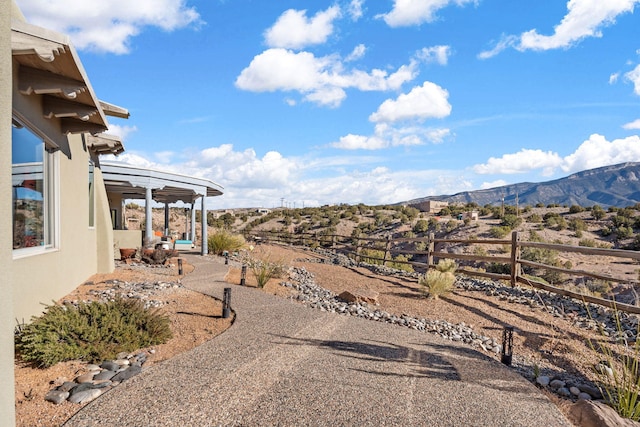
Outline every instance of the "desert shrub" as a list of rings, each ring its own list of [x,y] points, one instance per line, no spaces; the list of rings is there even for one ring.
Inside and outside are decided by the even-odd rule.
[[[112,301],[80,303],[76,306],[69,304],[48,306],[45,313],[20,329],[15,338],[15,350],[22,360],[43,368],[51,366],[63,361],[79,359],[94,362],[115,358],[119,352],[131,352],[141,348],[163,343],[172,337],[169,318],[157,310],[145,309],[142,300],[118,298]]]
[[[628,226],[621,226],[616,229],[616,238],[621,240],[624,239],[628,239],[632,237],[633,237],[634,233],[632,228]]]
[[[457,263],[452,259],[441,259],[443,260],[439,260],[438,264],[436,266],[436,270],[437,270],[444,273],[450,272],[448,273],[454,273],[458,267]]]
[[[416,223],[413,228],[413,232],[416,233],[423,233],[428,231],[429,229],[429,224],[428,220],[420,219],[416,221]]]
[[[551,266],[558,267],[562,265],[561,261],[558,258],[558,252],[549,249],[525,247],[522,251],[521,258],[527,260]],[[557,283],[561,282],[563,277],[561,273],[541,268],[539,269],[526,266],[523,266],[523,272],[526,274],[531,274],[542,278],[549,283]]]
[[[430,270],[423,276],[419,279],[419,283],[423,288],[423,293],[435,299],[450,292],[455,282],[455,276],[453,271],[449,271],[452,267],[448,261],[453,261],[451,260],[441,260],[435,270]],[[446,271],[440,271],[439,268],[441,268]],[[455,262],[453,262],[453,266],[455,266]],[[447,264],[442,262],[447,261]]]
[[[519,217],[513,214],[507,214],[502,218],[501,225],[505,227],[509,227],[511,229],[517,228],[522,222],[522,218]]]
[[[587,228],[587,226],[584,220],[578,218],[574,218],[570,220],[568,225],[569,229],[575,232],[581,231],[585,231]]]
[[[216,255],[222,255],[225,251],[232,252],[239,250],[245,245],[245,240],[243,236],[238,234],[233,234],[224,230],[220,230],[209,236],[207,240],[209,252]]]
[[[281,262],[273,262],[266,260],[249,259],[246,263],[253,275],[259,288],[263,288],[271,278],[280,278],[284,276],[285,270],[284,264]]]
[[[450,219],[452,220],[447,221],[445,228],[447,232],[451,232],[452,231],[458,227],[458,223],[456,220]]]
[[[594,220],[601,220],[606,214],[606,213],[603,208],[598,205],[594,205],[591,209],[591,214]]]
[[[500,274],[504,274],[506,275],[511,274],[511,268],[510,264],[491,262],[486,267],[486,271],[491,273]]]
[[[376,249],[367,248],[363,248],[360,253],[361,258],[364,258],[367,263],[378,265],[382,265],[382,260],[384,257],[384,251]],[[380,259],[373,259],[378,258]]]
[[[540,223],[542,222],[542,218],[539,214],[535,213],[533,213],[526,218],[527,222],[532,223]]]
[[[407,255],[401,254],[399,255],[398,255],[390,262],[388,264],[389,267],[395,269],[409,272],[413,272],[414,270],[411,264],[406,264],[403,262],[409,261],[409,257]]]
[[[588,343],[592,350],[605,357],[595,368],[603,385],[602,390],[608,404],[613,407],[620,416],[636,421],[640,421],[640,339],[631,345],[624,340],[622,341],[623,349],[613,349],[612,345],[608,345],[589,339]],[[620,321],[619,312],[615,311],[616,328],[619,335],[625,332]],[[602,328],[599,332],[604,335]]]
[[[594,239],[584,238],[585,239],[581,239],[578,243],[579,246],[588,247],[596,247],[596,242]]]
[[[572,214],[579,213],[585,211],[585,208],[579,205],[572,205],[569,209],[569,213]]]
[[[492,238],[501,239],[505,237],[512,230],[508,227],[504,226],[495,226],[490,228],[489,233]]]

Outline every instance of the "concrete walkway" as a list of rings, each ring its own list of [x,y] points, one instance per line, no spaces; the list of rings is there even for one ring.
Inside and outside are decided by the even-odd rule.
[[[185,287],[222,299],[224,287],[232,287],[231,305],[238,316],[230,329],[201,346],[155,366],[110,391],[81,410],[65,425],[73,426],[373,426],[571,426],[558,409],[530,383],[506,367],[476,351],[428,334],[392,325],[321,312],[253,289],[228,284],[223,281],[227,268],[220,259],[189,255],[187,260],[197,268],[183,279]]]

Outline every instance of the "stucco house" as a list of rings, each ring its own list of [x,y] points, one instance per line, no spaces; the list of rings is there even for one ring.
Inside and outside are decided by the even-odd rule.
[[[150,211],[151,202],[171,203],[180,200],[193,204],[199,198],[206,219],[206,197],[222,195],[222,187],[207,180],[135,168],[136,177],[121,175],[132,169],[114,165],[105,173],[100,157],[105,154],[119,154],[125,149],[117,137],[105,134],[108,128],[107,116],[128,118],[128,110],[100,100],[95,94],[77,53],[67,36],[29,24],[13,0],[10,7],[0,8],[0,120],[0,268],[3,277],[0,304],[0,417],[3,427],[15,424],[13,332],[17,322],[29,321],[32,316],[42,313],[44,306],[64,296],[92,275],[114,271],[114,228],[118,227],[115,214],[126,198],[142,195]],[[202,234],[206,239],[206,223]]]

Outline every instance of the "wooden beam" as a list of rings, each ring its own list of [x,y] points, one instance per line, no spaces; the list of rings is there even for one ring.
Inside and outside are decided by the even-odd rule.
[[[56,74],[51,72],[26,66],[20,66],[18,81],[18,88],[21,93],[25,95],[38,94],[38,95],[49,94],[60,94],[69,99],[75,99],[77,95],[87,90],[86,86],[83,82]]]
[[[43,96],[43,114],[45,118],[51,119],[52,117],[61,118],[76,118],[83,121],[87,121],[94,115],[98,113],[98,111],[95,107],[88,105],[47,95]]]
[[[69,133],[75,134],[80,133],[89,133],[93,135],[101,133],[106,131],[108,129],[104,126],[96,123],[86,122],[72,118],[62,118],[60,121],[61,129],[62,133],[68,134]]]

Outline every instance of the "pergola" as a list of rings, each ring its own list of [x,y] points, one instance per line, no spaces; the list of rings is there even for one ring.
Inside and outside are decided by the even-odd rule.
[[[195,211],[193,207],[197,199],[201,200],[201,251],[202,255],[208,254],[207,235],[207,211],[206,198],[223,195],[223,187],[207,179],[150,169],[117,162],[110,162],[100,161],[100,167],[108,196],[116,194],[124,199],[145,199],[145,235],[148,237],[153,235],[152,224],[152,202],[162,203],[165,207],[165,229],[168,228],[169,218],[169,204],[180,202],[191,204],[191,236],[195,236]]]

